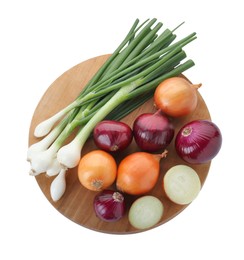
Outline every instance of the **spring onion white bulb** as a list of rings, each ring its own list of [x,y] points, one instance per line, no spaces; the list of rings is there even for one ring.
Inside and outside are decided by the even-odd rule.
[[[81,150],[82,148],[76,140],[75,138],[73,141],[66,145],[60,148],[57,153],[57,159],[60,164],[68,168],[73,168],[77,166],[80,160],[81,154]]]
[[[63,168],[59,173],[56,178],[52,181],[50,188],[50,192],[52,200],[56,202],[57,201],[62,197],[66,189],[66,182],[65,177],[66,173],[66,169]]]
[[[49,148],[48,150],[42,151],[36,154],[32,157],[31,164],[31,171],[32,171],[34,176],[41,173],[46,172],[51,166],[56,156],[56,150]]]
[[[34,131],[34,136],[37,137],[42,137],[48,134],[51,130],[55,124],[57,122],[63,117],[67,114],[74,108],[78,105],[79,105],[79,103],[76,99],[75,101],[51,117],[43,121],[37,125]]]
[[[38,137],[42,137],[48,134],[53,127],[55,123],[65,115],[64,110],[61,110],[61,111],[46,120],[42,121],[41,123],[37,125],[34,132],[34,136],[40,138]]]
[[[49,176],[54,176],[58,174],[61,170],[62,167],[61,166],[57,159],[56,157],[55,160],[54,158],[50,166],[46,172],[46,175]]]
[[[27,155],[27,161],[31,162],[33,157],[37,154],[45,150],[46,150],[46,146],[45,145],[44,146],[42,142],[38,142],[33,144],[28,148]]]
[[[33,144],[28,148],[27,155],[27,161],[31,161],[33,157],[34,156],[40,152],[43,151],[47,150],[50,145],[54,142],[58,135],[59,135],[60,131],[58,128],[55,128],[44,138],[38,142]]]

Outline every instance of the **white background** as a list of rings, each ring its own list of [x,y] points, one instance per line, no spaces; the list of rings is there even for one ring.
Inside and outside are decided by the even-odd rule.
[[[115,259],[148,259],[152,257],[159,259],[223,259],[244,259],[243,246],[244,220],[243,201],[244,196],[243,187],[244,173],[242,168],[243,156],[243,96],[240,90],[244,88],[243,79],[243,27],[244,21],[241,1],[200,1],[188,0],[168,1],[156,0],[144,1],[140,0],[120,1],[97,0],[81,1],[45,1],[9,0],[0,2],[0,46],[1,128],[1,171],[0,194],[1,205],[0,222],[0,237],[1,241],[0,259]],[[66,70],[86,59],[113,51],[121,41],[136,18],[143,20],[155,17],[164,23],[165,27],[173,28],[183,21],[186,23],[176,32],[180,36],[196,31],[199,38],[186,48],[188,56],[195,61],[196,66],[185,73],[194,83],[203,82],[200,91],[208,106],[213,120],[222,130],[223,144],[221,151],[212,163],[207,180],[198,198],[181,214],[166,224],[150,231],[134,235],[111,235],[95,232],[79,226],[58,213],[45,198],[34,179],[28,175],[29,166],[26,160],[29,127],[33,113],[38,102],[50,84]]]

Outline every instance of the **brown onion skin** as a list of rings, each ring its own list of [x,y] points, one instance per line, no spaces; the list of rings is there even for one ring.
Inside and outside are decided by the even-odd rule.
[[[184,78],[180,77],[171,77],[161,82],[156,89],[154,95],[154,100],[156,107],[162,110],[166,114],[172,117],[180,117],[185,116],[193,112],[196,108],[198,100],[197,94],[197,90],[202,84],[192,84]]]
[[[133,137],[132,129],[126,124],[122,122],[111,120],[104,120],[97,124],[93,131],[93,136],[94,142],[98,148],[99,148],[108,152],[114,152],[121,151],[127,148],[132,141]]]
[[[124,216],[126,209],[125,201],[124,197],[121,192],[110,190],[103,190],[103,191],[99,193],[95,196],[93,206],[97,217],[106,222],[114,222],[119,220]]]
[[[133,133],[135,141],[140,149],[144,151],[151,152],[156,152],[160,150],[164,150],[171,142],[174,136],[174,129],[168,118],[162,114],[160,110],[155,113],[145,113],[138,116],[134,122],[133,127]]]
[[[179,131],[176,136],[175,143],[175,147],[178,154],[183,160],[189,163],[194,164],[201,164],[210,162],[218,153],[220,151],[222,143],[222,135],[219,128],[212,122],[207,120],[195,120],[188,123],[182,127]]]

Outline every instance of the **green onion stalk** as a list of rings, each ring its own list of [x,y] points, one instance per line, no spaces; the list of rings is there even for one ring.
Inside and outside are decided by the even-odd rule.
[[[53,200],[57,200],[63,195],[66,186],[65,181],[65,172],[70,168],[76,167],[79,162],[82,149],[97,123],[105,119],[116,120],[120,120],[152,97],[155,90],[159,83],[170,77],[177,76],[193,66],[194,62],[190,59],[185,61],[187,55],[182,48],[196,38],[196,33],[192,33],[182,39],[175,42],[176,37],[175,32],[178,27],[173,30],[166,29],[160,34],[163,24],[155,19],[147,20],[140,25],[137,19],[122,42],[81,91],[75,100],[66,107],[51,117],[42,122],[36,126],[34,133],[35,137],[43,137],[40,141],[30,146],[28,150],[27,157],[31,165],[31,169],[30,174],[35,176],[41,173],[46,172],[48,176],[58,175],[51,186],[51,195]],[[75,129],[79,129],[71,142],[64,145],[67,139]]]

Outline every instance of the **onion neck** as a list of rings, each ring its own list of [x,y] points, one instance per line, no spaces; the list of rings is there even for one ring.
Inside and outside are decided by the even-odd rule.
[[[192,84],[192,87],[197,90],[198,89],[202,86],[202,83],[198,83],[200,84]]]
[[[167,150],[164,150],[164,152],[160,154],[153,154],[154,158],[158,160],[159,161],[163,158],[165,158],[167,156],[168,152]]]

